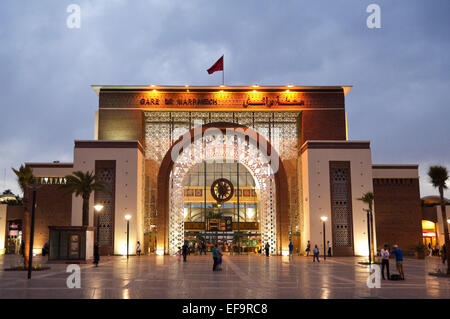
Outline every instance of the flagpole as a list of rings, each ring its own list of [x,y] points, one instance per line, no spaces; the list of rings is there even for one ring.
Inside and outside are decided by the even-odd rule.
[[[222,58],[223,58],[223,68],[222,73],[223,71],[222,76],[222,84],[224,87],[224,68],[225,70],[224,65],[224,54]]]

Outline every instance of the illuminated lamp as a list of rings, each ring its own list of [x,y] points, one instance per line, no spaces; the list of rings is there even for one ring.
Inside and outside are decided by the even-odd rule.
[[[289,88],[288,91],[287,89],[285,93],[289,93],[290,92]]]
[[[282,250],[282,256],[289,256],[289,250]]]
[[[447,223],[450,224],[450,219],[447,219]]]
[[[164,254],[164,250],[162,249],[158,249],[157,248],[156,253],[158,256],[163,256]]]

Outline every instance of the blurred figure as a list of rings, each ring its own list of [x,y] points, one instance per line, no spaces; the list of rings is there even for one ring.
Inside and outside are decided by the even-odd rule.
[[[392,254],[394,254],[396,258],[396,263],[397,269],[399,272],[401,279],[404,280],[403,263],[403,251],[397,247],[399,246],[394,244]]]
[[[140,256],[141,254],[141,245],[139,241],[137,241],[136,250],[136,255]]]
[[[100,258],[99,253],[99,245],[97,242],[94,246],[94,259],[93,263],[98,267],[99,262]]]
[[[387,279],[390,280],[389,263],[389,253],[388,246],[384,244],[384,248],[380,251],[382,263],[382,279],[385,280],[384,271],[384,270],[386,267]]]
[[[317,260],[320,264],[319,255],[319,250],[317,245],[315,245],[313,252],[313,263],[315,263],[316,258]]]
[[[289,260],[293,259],[291,260],[293,260],[294,255],[293,254],[294,246],[292,242],[293,241],[290,241],[289,246]]]

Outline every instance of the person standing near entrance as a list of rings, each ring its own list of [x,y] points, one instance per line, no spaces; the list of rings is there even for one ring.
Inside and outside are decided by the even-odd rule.
[[[313,252],[313,262],[314,264],[317,257],[317,260],[320,264],[319,255],[319,250],[317,245],[315,245]]]
[[[327,241],[328,253],[328,257],[329,257],[333,256],[331,254],[331,245],[329,241]]]
[[[403,252],[402,250],[398,248],[398,245],[394,245],[393,248],[393,252],[391,252],[395,255],[396,259],[396,263],[397,269],[399,272],[401,279],[404,280],[403,263]]]
[[[307,245],[306,250],[307,256],[309,256],[311,248],[311,245],[309,239]]]
[[[213,271],[216,271],[218,262],[217,248],[217,244],[216,244],[212,247],[211,252],[212,250],[213,264]]]
[[[186,241],[182,248],[183,262],[186,262],[187,261],[187,257],[189,249],[188,243]]]
[[[265,246],[265,249],[266,257],[269,257],[269,250],[270,246],[268,242],[267,242]]]
[[[97,242],[94,246],[94,260],[93,262],[98,268],[98,264],[100,259],[99,254],[99,245]]]
[[[385,267],[386,269],[387,279],[390,280],[389,263],[389,253],[388,246],[384,244],[384,248],[380,251],[382,263],[382,279],[385,280],[384,271]]]
[[[139,241],[137,241],[136,250],[136,255],[139,256],[141,255],[141,245]]]
[[[294,246],[292,242],[293,241],[290,241],[289,246],[289,260],[293,259],[291,260],[293,260],[294,255],[293,254]]]

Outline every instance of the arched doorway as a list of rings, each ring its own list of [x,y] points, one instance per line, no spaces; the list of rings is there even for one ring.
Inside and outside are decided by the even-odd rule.
[[[162,250],[167,254],[175,253],[184,240],[184,225],[183,221],[184,195],[183,183],[185,178],[194,167],[204,161],[231,161],[243,164],[251,173],[257,184],[257,194],[260,208],[261,220],[261,234],[263,243],[269,242],[272,253],[280,254],[288,249],[289,231],[289,207],[287,183],[286,176],[283,165],[276,152],[266,140],[256,132],[244,126],[232,123],[211,123],[200,127],[194,128],[181,137],[170,149],[165,156],[161,164],[158,175],[158,187],[157,204],[158,218],[156,223],[158,235],[158,251]]]

